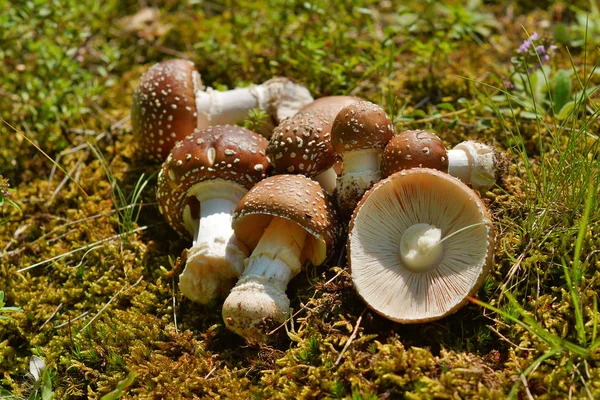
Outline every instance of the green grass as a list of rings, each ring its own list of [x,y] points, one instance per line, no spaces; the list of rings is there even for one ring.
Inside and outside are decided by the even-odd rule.
[[[0,290],[0,394],[9,398],[162,398],[355,398],[569,398],[600,397],[600,349],[598,304],[600,253],[598,197],[600,186],[597,49],[574,41],[582,37],[583,12],[551,14],[524,1],[513,2],[515,17],[508,15],[503,4],[491,2],[386,2],[364,1],[158,2],[159,19],[132,29],[130,16],[139,10],[138,2],[31,1],[15,5],[0,1],[0,42],[0,77],[0,174],[9,180],[14,191],[0,181]],[[181,55],[195,61],[205,83],[219,89],[261,82],[280,74],[307,85],[315,97],[349,93],[378,103],[393,117],[397,131],[419,128],[433,130],[450,147],[465,139],[487,140],[513,157],[507,180],[481,196],[490,207],[497,232],[494,268],[474,302],[450,317],[432,323],[410,326],[395,324],[369,310],[355,293],[347,266],[335,260],[297,275],[288,291],[295,319],[276,331],[269,346],[250,347],[224,327],[218,301],[204,307],[189,302],[177,292],[175,267],[188,242],[171,231],[157,210],[153,188],[157,167],[139,162],[127,120],[134,84],[153,62]],[[562,19],[538,34],[563,43],[543,69],[528,71],[537,60],[519,58],[516,48],[536,29],[530,21]],[[33,354],[48,364],[42,379],[35,381],[27,374]],[[251,112],[245,126],[258,126],[265,115]],[[503,85],[506,78],[514,79],[514,90]]]

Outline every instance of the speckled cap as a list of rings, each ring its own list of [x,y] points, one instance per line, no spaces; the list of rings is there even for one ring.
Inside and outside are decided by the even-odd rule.
[[[142,76],[133,96],[131,115],[133,131],[142,153],[141,158],[154,162],[162,162],[168,155],[175,143],[193,132],[197,125],[197,115],[195,101],[195,92],[202,88],[200,77],[192,62],[180,59],[174,59],[155,64]]]
[[[434,169],[448,173],[448,157],[446,149],[441,139],[434,134],[423,130],[410,130],[403,132],[390,140],[386,147],[382,156],[382,170],[384,177],[388,176],[396,172],[408,169],[421,167]]]
[[[276,127],[271,137],[267,152],[277,174],[301,174],[312,177],[317,175],[331,167],[336,161],[335,154],[331,145],[331,128],[335,117],[339,111],[347,105],[362,100],[356,97],[346,96],[328,96],[316,100],[306,105],[294,116],[284,121]]]
[[[190,233],[185,229],[182,211],[187,200],[187,193],[193,186],[203,181],[220,179],[235,182],[246,189],[250,188],[269,174],[271,167],[266,156],[265,151],[268,141],[260,135],[242,127],[231,125],[218,125],[209,127],[203,130],[197,130],[176,144],[163,164],[158,177],[157,196],[160,211],[172,227],[182,235]]]
[[[284,218],[301,226],[310,234],[302,253],[303,259],[309,259],[313,265],[319,265],[324,262],[329,254],[333,251],[337,234],[337,220],[334,207],[330,198],[317,182],[300,175],[275,175],[260,182],[247,192],[238,205],[234,214],[232,225],[237,238],[243,242],[251,251],[256,247],[264,231],[274,216]]]
[[[378,148],[382,150],[394,135],[394,130],[392,122],[388,116],[382,108],[376,104],[366,101],[360,101],[351,104],[343,108],[337,115],[334,120],[332,128],[331,137],[332,145],[334,150],[338,155],[348,151]]]

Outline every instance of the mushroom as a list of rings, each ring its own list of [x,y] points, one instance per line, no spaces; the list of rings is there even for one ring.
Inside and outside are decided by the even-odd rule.
[[[239,201],[254,184],[267,176],[271,167],[265,154],[267,140],[260,135],[238,126],[224,125],[198,130],[176,144],[163,164],[158,177],[157,196],[160,211],[171,227],[184,236],[192,236],[194,245],[189,249],[185,268],[180,277],[179,287],[183,294],[193,301],[205,304],[213,299],[227,294],[244,269],[244,260],[248,255],[248,248],[236,238],[231,227],[232,214]]]
[[[464,141],[448,151],[448,173],[466,183],[471,185],[474,189],[482,191],[488,190],[501,181],[507,173],[509,163],[508,158],[505,154],[500,152],[492,146],[476,141]]]
[[[401,133],[390,140],[386,146],[382,158],[382,167],[383,175],[386,177],[396,172],[407,169],[420,167],[436,169],[444,172],[448,172],[448,155],[445,146],[439,137],[432,133],[422,130],[409,130]]]
[[[301,269],[307,260],[316,266],[322,264],[333,250],[336,237],[336,217],[334,208],[329,197],[317,182],[301,175],[275,175],[260,182],[250,190],[238,204],[233,220],[233,229],[237,238],[253,252],[245,262],[246,267],[243,274],[224,302],[222,313],[227,328],[251,341],[264,341],[266,337],[265,328],[274,323],[279,324],[287,318],[289,306],[289,300],[285,293],[288,283]]]
[[[411,130],[403,132],[390,140],[384,151],[382,159],[382,168],[384,176],[388,176],[396,172],[410,168],[421,167],[431,168],[446,172],[453,176],[470,185],[475,189],[483,191],[488,190],[495,184],[501,181],[506,174],[508,167],[507,157],[493,147],[476,141],[466,141],[459,144],[447,152],[441,140],[435,134],[421,130]]]
[[[351,104],[343,108],[337,115],[333,123],[331,138],[333,149],[337,154],[342,156],[343,166],[341,175],[337,178],[337,201],[340,209],[347,214],[351,214],[364,192],[381,179],[381,158],[384,148],[393,136],[394,130],[392,122],[383,109],[376,104],[366,101],[359,101]]]
[[[144,159],[155,162],[162,162],[168,155],[175,143],[193,132],[197,125],[198,115],[195,103],[195,95],[202,87],[200,77],[192,62],[180,59],[173,59],[156,64],[143,74],[134,92],[131,113],[131,120],[133,132]]]
[[[318,99],[302,108],[296,115],[284,121],[274,129],[267,151],[276,173],[281,174],[302,174],[309,177],[314,177],[328,193],[334,193],[336,174],[332,167],[336,161],[335,153],[332,148],[330,135],[334,118],[341,109],[347,105],[360,100],[359,98],[347,96],[329,96]]]
[[[244,121],[250,110],[257,108],[270,114],[272,126],[292,116],[303,106],[313,101],[308,89],[285,78],[274,78],[262,84],[222,92],[203,86],[199,74],[190,60],[174,59],[155,64],[142,76],[133,96],[133,103],[131,113],[133,131],[142,149],[143,156],[150,161],[163,161],[175,143],[190,134],[196,129],[204,129],[211,125],[234,124]],[[273,131],[271,126],[266,132]]]
[[[349,227],[348,256],[352,279],[359,295],[376,312],[391,320],[404,323],[417,323],[435,320],[454,312],[466,303],[468,295],[474,294],[483,282],[493,262],[494,232],[489,213],[477,193],[454,177],[436,170],[425,168],[415,168],[396,173],[374,185],[364,196],[355,210]]]

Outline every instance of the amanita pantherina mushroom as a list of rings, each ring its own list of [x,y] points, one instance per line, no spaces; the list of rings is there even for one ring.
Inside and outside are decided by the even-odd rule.
[[[133,102],[131,112],[131,120],[133,132],[144,159],[156,162],[162,162],[168,155],[175,143],[193,132],[197,126],[198,116],[195,100],[196,94],[202,87],[200,76],[191,61],[175,59],[156,64],[143,74],[133,96]]]
[[[133,130],[145,158],[152,161],[163,161],[175,143],[190,134],[195,129],[203,129],[212,125],[239,123],[246,118],[250,110],[258,108],[270,115],[273,125],[295,114],[299,109],[313,101],[308,89],[285,78],[274,78],[262,84],[222,92],[203,86],[199,74],[191,61],[175,59],[155,64],[143,75],[134,93],[131,113]]]
[[[288,283],[301,269],[308,260],[314,265],[319,265],[324,262],[333,249],[336,236],[336,216],[331,200],[318,183],[301,175],[275,175],[260,182],[249,191],[239,203],[234,215],[233,226],[236,237],[253,252],[246,262],[246,267],[243,274],[225,301],[222,310],[224,321],[229,329],[251,341],[263,341],[265,337],[265,328],[274,323],[278,324],[285,320],[288,314],[289,300],[285,293]]]
[[[281,174],[302,174],[309,177],[314,177],[328,193],[332,193],[335,187],[336,174],[332,167],[337,162],[331,143],[331,128],[335,117],[340,110],[347,105],[361,100],[359,98],[347,96],[329,96],[318,99],[302,108],[297,114],[281,123],[274,131],[267,150],[270,159],[276,173]]]
[[[157,197],[160,210],[170,226],[182,235],[191,235],[194,243],[189,250],[185,269],[181,275],[179,286],[183,294],[195,302],[206,303],[212,299],[227,294],[243,270],[244,260],[248,255],[248,248],[235,237],[231,225],[231,219],[238,202],[253,185],[268,175],[270,167],[265,151],[268,141],[261,136],[242,127],[227,125],[210,127],[204,130],[198,130],[177,143],[164,163],[158,177]]]
[[[476,192],[457,179],[443,172],[426,168],[415,168],[396,173],[374,185],[365,195],[357,206],[350,224],[348,243],[348,257],[352,278],[358,293],[370,307],[383,316],[394,321],[405,323],[427,322],[441,318],[455,311],[466,303],[468,295],[474,294],[483,282],[493,262],[494,232],[488,211]]]
[[[366,101],[359,101],[344,107],[337,115],[333,123],[331,138],[333,148],[336,153],[342,156],[343,166],[342,172],[337,181],[337,200],[340,208],[350,215],[366,190],[381,179],[381,157],[385,146],[393,136],[394,130],[392,122],[383,109],[376,104]]]
[[[387,176],[402,170],[418,167],[432,168],[448,173],[466,183],[471,185],[474,189],[483,191],[488,190],[501,180],[506,173],[508,162],[506,156],[491,146],[475,141],[466,141],[459,144],[449,151],[446,150],[441,140],[435,135],[429,132],[421,130],[411,130],[403,132],[389,141],[383,153],[382,162],[383,175]]]
[[[382,158],[382,167],[383,175],[386,177],[396,172],[407,169],[420,167],[427,168],[432,168],[444,172],[448,172],[448,155],[445,146],[439,137],[432,133],[422,130],[409,130],[401,133],[397,136],[393,137],[386,146]]]

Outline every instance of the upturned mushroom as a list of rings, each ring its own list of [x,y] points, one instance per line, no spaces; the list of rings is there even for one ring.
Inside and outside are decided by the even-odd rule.
[[[343,108],[337,115],[333,123],[331,137],[332,145],[335,152],[342,157],[342,173],[338,177],[336,186],[337,190],[337,201],[340,208],[346,214],[351,214],[361,197],[371,186],[382,178],[381,169],[381,159],[384,148],[394,134],[393,123],[382,108],[376,104],[366,101],[359,101],[351,104]]]
[[[236,237],[252,251],[251,256],[245,261],[246,267],[243,274],[225,301],[222,312],[226,327],[250,341],[263,341],[267,338],[265,328],[283,322],[288,316],[289,300],[285,293],[288,283],[302,268],[307,261],[316,266],[322,264],[333,250],[336,237],[336,215],[331,200],[317,182],[300,175],[275,175],[260,182],[250,190],[238,204],[233,220],[233,227]]]
[[[333,193],[336,182],[336,174],[332,167],[336,161],[336,156],[331,143],[331,128],[335,117],[340,110],[347,105],[362,100],[356,97],[346,96],[330,96],[320,98],[302,108],[296,115],[284,121],[274,129],[267,151],[276,174],[301,174],[316,179],[328,193]]]
[[[371,308],[386,318],[403,323],[417,323],[435,320],[454,312],[467,302],[467,295],[473,295],[483,282],[492,265],[494,248],[494,230],[489,213],[478,194],[465,184],[445,173],[427,168],[415,168],[396,173],[374,185],[365,195],[359,203],[350,222],[348,244],[348,257],[352,279],[358,293]]]
[[[249,254],[246,245],[237,239],[231,227],[232,214],[239,201],[253,185],[267,176],[271,168],[265,153],[267,140],[260,135],[238,126],[224,125],[198,130],[177,143],[163,164],[158,177],[157,196],[160,211],[171,227],[183,236],[192,236],[193,244],[189,250],[185,268],[180,277],[179,287],[183,294],[193,301],[205,304],[217,297],[225,296],[244,269],[244,260]]]
[[[435,134],[422,130],[410,130],[401,133],[389,141],[383,153],[382,162],[383,175],[387,176],[402,170],[418,167],[431,168],[446,172],[453,176],[470,185],[475,189],[483,191],[488,190],[501,181],[506,174],[508,167],[507,157],[493,147],[476,141],[465,141],[457,145],[451,150],[447,151],[442,141]]]
[[[281,121],[294,115],[299,109],[313,101],[309,91],[304,87],[284,78],[274,78],[262,84],[225,91],[217,91],[203,85],[201,79],[192,62],[180,59],[173,59],[155,64],[142,76],[133,96],[133,103],[131,113],[133,131],[142,150],[142,156],[151,161],[163,161],[175,143],[190,134],[196,129],[203,129],[212,125],[235,124],[244,120],[250,110],[257,108],[268,113],[270,117],[268,133]]]

